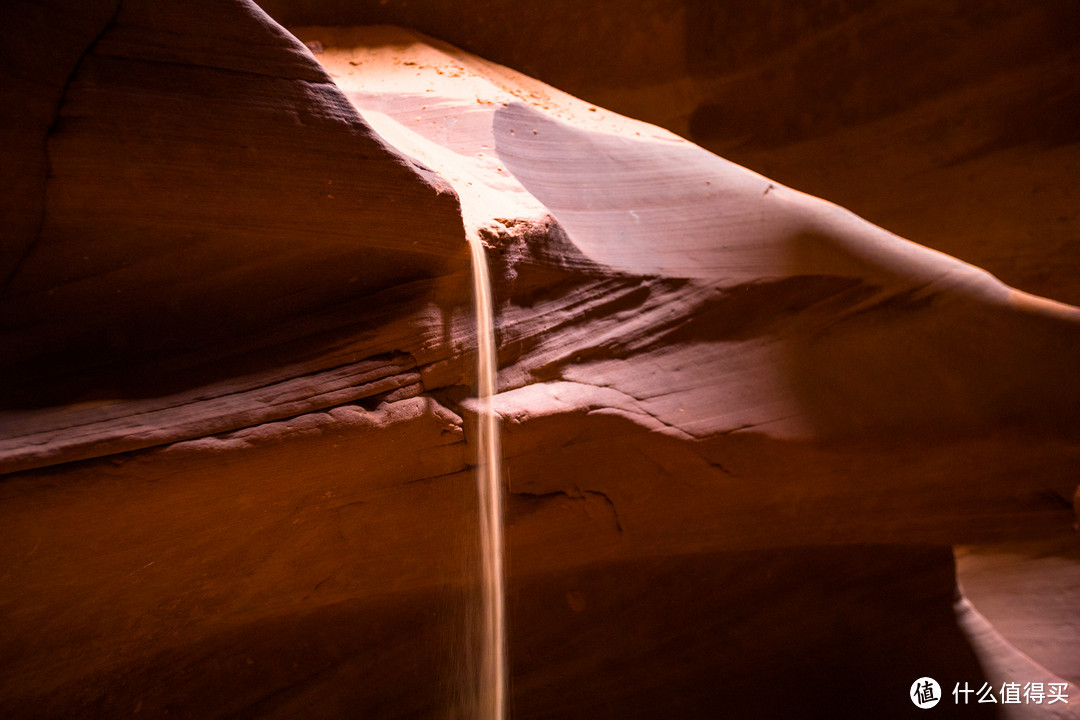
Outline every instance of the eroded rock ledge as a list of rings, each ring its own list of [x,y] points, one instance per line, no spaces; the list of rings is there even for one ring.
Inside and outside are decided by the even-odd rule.
[[[4,213],[25,218],[10,246],[24,248],[0,299],[5,358],[0,433],[0,611],[5,616],[0,707],[10,717],[105,716],[135,712],[248,717],[419,716],[455,707],[474,551],[472,351],[466,234],[483,239],[496,286],[500,413],[508,478],[515,712],[520,717],[714,716],[719,706],[738,716],[786,715],[837,672],[858,688],[831,705],[829,717],[854,716],[876,697],[883,717],[909,711],[906,689],[921,674],[974,683],[1024,667],[1024,681],[1054,680],[1071,669],[1014,664],[1015,651],[956,599],[951,544],[1068,536],[1080,453],[1080,309],[1011,290],[983,271],[894,236],[837,207],[781,186],[657,128],[623,118],[426,37],[394,28],[298,28],[294,39],[248,2],[157,3],[126,0],[68,20],[79,47],[24,93],[42,112],[15,127],[46,144],[20,161],[49,171],[27,176]]]

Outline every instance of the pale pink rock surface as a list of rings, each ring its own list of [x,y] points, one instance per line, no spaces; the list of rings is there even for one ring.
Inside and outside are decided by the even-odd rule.
[[[320,44],[319,61],[248,2],[175,6],[125,1],[74,70],[47,146],[52,166],[40,232],[3,297],[11,397],[2,417],[0,611],[5,616],[0,707],[10,716],[118,715],[133,712],[252,717],[424,716],[461,706],[454,682],[468,670],[462,603],[474,578],[472,335],[465,234],[484,239],[495,280],[508,513],[512,665],[515,717],[740,716],[895,716],[914,710],[905,695],[915,677],[998,682],[1028,670],[1053,679],[1055,655],[1027,660],[956,598],[952,544],[1070,538],[1076,474],[1080,310],[1009,289],[982,270],[901,239],[831,204],[786,188],[659,129],[614,114],[421,35],[390,28],[293,28],[301,41]],[[840,676],[848,688],[817,713],[804,700]]]

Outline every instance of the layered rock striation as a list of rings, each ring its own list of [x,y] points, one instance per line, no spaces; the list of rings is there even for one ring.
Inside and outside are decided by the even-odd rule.
[[[4,217],[15,217],[0,308],[3,330],[0,605],[4,618],[0,706],[9,716],[109,716],[138,711],[204,717],[415,716],[469,711],[458,683],[469,675],[467,602],[475,577],[473,339],[467,236],[483,240],[495,281],[499,395],[506,469],[515,715],[523,717],[791,716],[824,684],[842,675],[848,691],[820,704],[820,717],[909,713],[908,686],[922,674],[958,682],[1062,682],[1075,669],[1021,656],[956,595],[952,544],[1070,537],[1078,458],[1080,309],[1010,289],[983,270],[902,239],[836,206],[782,186],[658,128],[616,115],[425,36],[393,28],[292,28],[299,41],[247,2],[167,4],[128,0],[74,16],[59,7],[19,8],[19,23],[77,47],[21,91],[34,114],[12,115],[10,125],[27,140]],[[27,54],[7,72],[33,79],[36,59]]]

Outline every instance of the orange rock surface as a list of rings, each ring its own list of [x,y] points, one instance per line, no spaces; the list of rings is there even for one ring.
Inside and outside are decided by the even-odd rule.
[[[12,39],[34,33],[63,50],[45,59],[24,47],[3,69],[19,108],[5,111],[19,171],[6,171],[4,269],[0,427],[0,713],[7,717],[109,717],[133,713],[193,717],[417,717],[466,715],[476,554],[474,481],[475,357],[466,236],[483,239],[495,284],[498,384],[507,484],[513,716],[518,717],[905,717],[911,682],[928,674],[950,692],[954,683],[1075,683],[1075,548],[1073,500],[1080,449],[1080,308],[1011,288],[982,269],[899,237],[835,205],[781,185],[660,128],[624,117],[429,37],[398,28],[282,27],[248,2],[122,3],[8,9]],[[1024,565],[1057,600],[1053,624],[1020,618],[1001,603],[1002,571],[975,546],[1005,542],[1053,549],[1056,561]],[[1076,717],[1080,694],[1068,705],[1020,706],[1017,717]],[[956,564],[970,569],[970,600],[957,593]],[[955,715],[983,716],[985,707],[951,705]]]

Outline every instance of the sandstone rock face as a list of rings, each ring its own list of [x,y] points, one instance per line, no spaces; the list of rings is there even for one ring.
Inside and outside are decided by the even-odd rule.
[[[112,18],[100,18],[87,52],[70,64],[62,105],[50,125],[31,117],[12,123],[20,133],[46,135],[44,145],[30,144],[50,176],[38,190],[41,215],[30,233],[13,224],[4,248],[26,248],[10,265],[2,301],[4,406],[29,412],[14,429],[32,434],[4,447],[9,468],[86,456],[75,448],[120,438],[119,450],[200,435],[294,413],[311,391],[293,392],[278,383],[328,370],[338,379],[320,378],[318,393],[333,392],[393,375],[411,346],[386,347],[386,362],[368,360],[374,353],[341,346],[312,362],[334,325],[376,323],[389,302],[398,318],[401,301],[379,294],[390,290],[421,306],[435,279],[463,269],[466,258],[457,205],[445,182],[396,153],[373,134],[297,41],[252,8],[232,3],[212,3],[190,20],[176,17],[187,9],[135,2],[116,8]],[[299,319],[335,307],[338,319],[304,324]],[[69,450],[58,451],[51,430],[82,427],[63,441]],[[134,400],[114,413],[102,403],[78,404],[105,398]],[[249,397],[267,385],[275,387],[273,399]],[[215,428],[199,426],[199,418],[222,417]],[[212,405],[191,414],[192,404],[211,398]],[[251,409],[284,404],[282,413]],[[26,212],[11,195],[11,214]],[[192,389],[225,380],[209,393]],[[122,419],[143,414],[143,423]]]
[[[1080,401],[1080,309],[1011,289],[980,269],[897,237],[836,206],[784,187],[658,128],[624,118],[435,40],[396,28],[293,28],[297,41],[250,4],[123,2],[92,17],[23,14],[84,47],[23,92],[39,112],[11,122],[18,134],[42,139],[45,154],[19,161],[49,171],[18,186],[38,204],[10,201],[10,217],[41,217],[12,236],[11,278],[0,301],[6,343],[2,431],[0,708],[6,716],[371,717],[467,716],[475,555],[473,347],[466,236],[483,239],[495,282],[501,416],[507,480],[513,709],[515,717],[898,717],[911,712],[909,685],[924,674],[952,683],[1076,681],[1061,652],[1020,654],[956,593],[952,544],[1071,538]],[[1033,717],[1076,717],[1074,706],[1023,708]],[[961,717],[986,714],[974,704],[949,708]]]
[[[978,4],[929,2],[925,0],[790,3],[758,0],[637,0],[617,7],[563,0],[525,7],[510,0],[477,0],[466,14],[451,0],[416,0],[406,3],[264,0],[263,8],[288,27],[312,24],[334,25],[391,24],[411,27],[518,70],[601,106],[663,126],[723,156],[797,189],[831,200],[894,232],[982,267],[1016,288],[1080,305],[1080,286],[1072,269],[1080,263],[1080,214],[1074,212],[1080,137],[1080,86],[1074,69],[1080,61],[1080,18],[1074,1],[1050,0],[1034,4],[1020,0]]]

